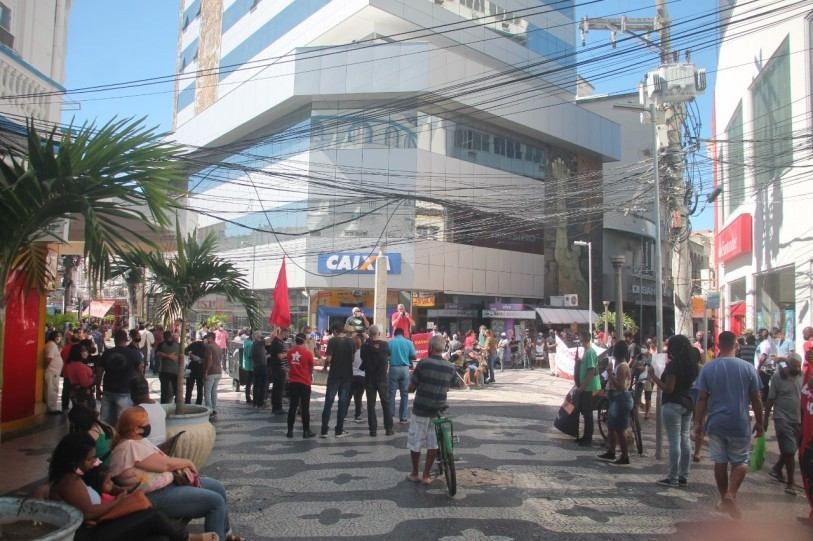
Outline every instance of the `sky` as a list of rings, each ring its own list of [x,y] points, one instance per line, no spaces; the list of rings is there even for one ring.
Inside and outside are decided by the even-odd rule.
[[[75,0],[72,5],[69,22],[65,88],[71,89],[171,75],[175,70],[180,0],[141,0],[137,1]],[[69,96],[63,106],[63,123],[82,123],[87,121],[103,123],[115,117],[145,117],[145,125],[158,127],[163,133],[172,129],[173,83],[153,84],[107,93],[91,93]],[[654,16],[654,0],[577,0],[576,5],[589,4],[576,8],[576,18],[612,16],[649,17]],[[697,99],[703,123],[701,132],[705,138],[710,135],[711,104],[716,62],[716,47],[693,52],[692,59],[699,66],[709,70],[708,91]],[[642,63],[639,71],[625,73],[618,77],[596,81],[595,93],[610,93],[635,90],[644,73],[659,64],[657,54],[653,49],[650,63]],[[717,3],[706,0],[667,0],[667,8],[674,24],[714,7]],[[705,212],[692,218],[693,229],[711,228],[713,218],[709,207]],[[605,31],[591,31],[587,37],[587,46],[609,42],[610,34]],[[704,178],[706,192],[711,181]]]

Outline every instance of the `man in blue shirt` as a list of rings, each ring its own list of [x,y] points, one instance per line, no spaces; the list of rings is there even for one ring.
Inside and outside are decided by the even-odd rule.
[[[391,413],[394,417],[396,388],[400,393],[400,406],[399,413],[400,423],[404,424],[408,423],[408,402],[409,368],[413,360],[417,358],[416,351],[412,342],[404,337],[404,329],[397,328],[389,344],[390,354],[390,365],[388,381],[389,401]]]
[[[694,421],[695,442],[702,442],[704,431],[708,437],[709,453],[714,465],[715,478],[721,499],[717,509],[738,519],[741,515],[735,499],[747,472],[752,431],[749,414],[749,404],[754,411],[755,423],[753,430],[757,437],[763,435],[763,408],[760,392],[760,381],[754,366],[735,356],[736,335],[728,330],[719,334],[718,345],[721,356],[704,366],[697,380],[698,398],[695,408]]]

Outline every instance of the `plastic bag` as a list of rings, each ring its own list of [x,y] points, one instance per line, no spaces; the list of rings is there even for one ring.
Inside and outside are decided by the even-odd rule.
[[[764,434],[755,439],[750,458],[750,469],[753,473],[761,470],[765,460],[766,448],[766,442]]]

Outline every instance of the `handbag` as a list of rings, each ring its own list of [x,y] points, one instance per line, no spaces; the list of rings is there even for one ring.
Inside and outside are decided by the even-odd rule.
[[[201,486],[199,474],[194,473],[190,468],[184,468],[172,472],[174,484],[180,486],[188,486],[199,487]]]
[[[577,387],[573,387],[566,396],[554,422],[554,427],[566,434],[577,438],[579,434],[579,410],[577,403],[579,395]]]
[[[97,519],[97,522],[112,520],[119,518],[138,512],[149,509],[153,506],[150,501],[142,491],[137,491],[124,497],[106,513]]]

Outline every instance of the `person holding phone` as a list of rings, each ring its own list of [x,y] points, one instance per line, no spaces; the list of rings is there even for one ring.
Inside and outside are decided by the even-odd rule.
[[[410,314],[406,312],[404,304],[398,304],[396,312],[392,314],[391,320],[392,334],[394,337],[396,329],[402,329],[404,338],[410,338],[411,329],[416,323]]]

